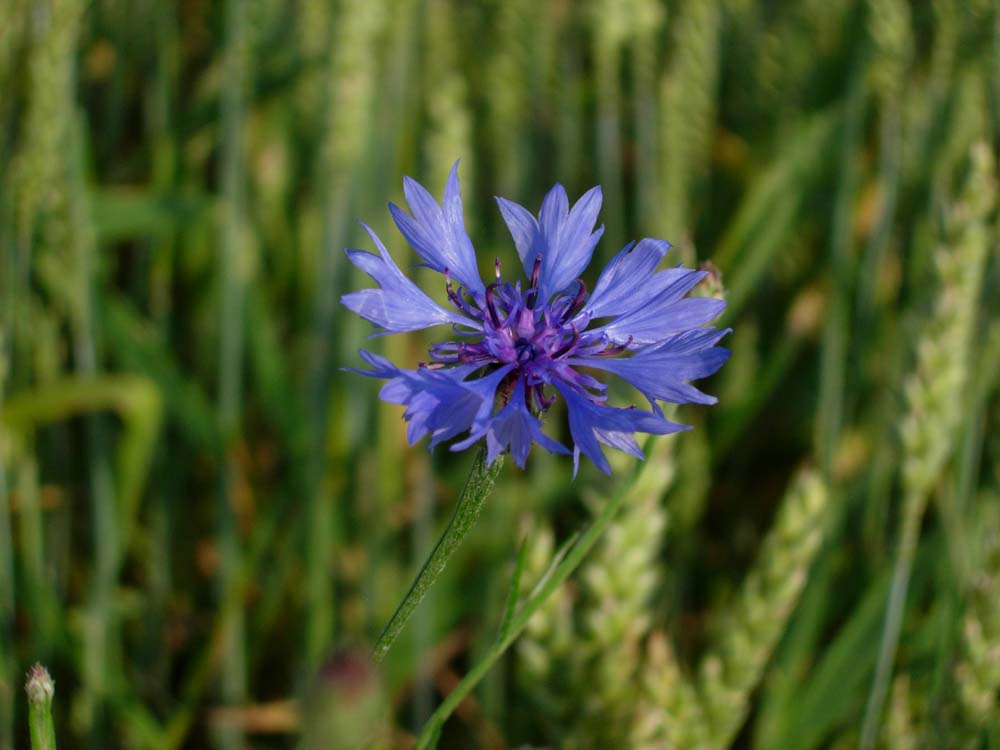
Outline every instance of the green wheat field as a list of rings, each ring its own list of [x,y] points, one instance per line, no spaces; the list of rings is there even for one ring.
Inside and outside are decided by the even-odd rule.
[[[0,750],[31,747],[25,674],[40,661],[55,678],[54,723],[59,748],[626,750],[1000,749],[1000,240],[996,175],[1000,145],[1000,5],[990,0],[178,0],[0,0]],[[436,331],[367,339],[372,327],[338,304],[342,294],[371,284],[345,260],[344,247],[374,249],[357,222],[368,222],[425,290],[443,299],[441,277],[421,269],[385,210],[410,174],[439,196],[454,160],[460,159],[466,219],[483,271],[518,260],[493,198],[500,194],[534,209],[557,180],[575,197],[600,183],[606,229],[586,281],[630,239],[668,238],[674,263],[715,265],[732,359],[703,386],[719,404],[678,406],[672,417],[696,429],[647,441],[645,463],[614,451],[612,477],[534,447],[524,472],[507,460],[476,524],[380,665],[370,650],[450,518],[475,454],[407,445],[401,408],[378,401],[379,382],[347,372],[365,346],[408,368],[425,358]],[[567,436],[564,410],[550,415],[552,434]]]

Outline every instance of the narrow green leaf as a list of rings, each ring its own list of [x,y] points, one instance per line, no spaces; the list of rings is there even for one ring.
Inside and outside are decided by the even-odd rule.
[[[527,544],[525,539],[519,547],[517,559],[515,565],[500,627],[499,627],[497,640],[501,641],[505,639],[509,632],[520,596],[520,584],[524,566],[526,560]]]

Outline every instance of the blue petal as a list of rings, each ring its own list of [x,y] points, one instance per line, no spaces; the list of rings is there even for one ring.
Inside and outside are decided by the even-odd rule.
[[[525,390],[523,378],[519,378],[507,404],[496,415],[477,420],[468,438],[452,446],[452,450],[463,450],[479,440],[485,435],[487,446],[487,462],[492,463],[500,453],[509,448],[511,454],[518,466],[523,469],[533,440],[553,453],[570,454],[568,449],[542,432],[541,422],[527,410],[525,398]]]
[[[611,358],[595,357],[581,357],[570,359],[570,363],[609,371],[627,381],[643,394],[657,410],[657,400],[675,403],[715,404],[717,400],[684,382],[714,374],[730,356],[729,350],[713,345],[732,330],[698,329],[674,336],[657,346],[643,349],[630,357]]]
[[[578,200],[571,211],[567,211],[568,202],[564,188],[557,184],[550,192],[544,201],[539,216],[539,225],[545,249],[543,256],[541,278],[539,283],[541,300],[548,299],[551,295],[564,289],[578,278],[589,264],[595,247],[604,230],[603,225],[595,233],[594,226],[603,201],[600,186],[591,189]]]
[[[601,442],[624,452],[640,460],[645,460],[645,455],[631,433],[595,428],[594,433]]]
[[[354,265],[368,274],[379,284],[380,289],[367,289],[343,295],[340,302],[354,312],[390,333],[412,331],[443,324],[452,324],[475,328],[480,327],[476,322],[456,312],[447,309],[435,302],[402,273],[376,234],[367,225],[361,224],[379,249],[379,255],[359,250],[346,250],[347,256]]]
[[[595,403],[566,385],[555,380],[553,384],[566,400],[571,434],[574,441],[574,477],[578,466],[578,455],[581,451],[604,473],[610,475],[610,466],[600,447],[600,443],[622,450],[641,458],[643,454],[630,434],[637,432],[653,434],[666,434],[691,428],[687,426],[669,422],[658,414],[633,408],[623,409]]]
[[[373,370],[369,371],[353,368],[344,368],[344,370],[371,377],[384,378],[395,378],[405,371],[398,368],[387,359],[379,355],[360,349],[359,354],[367,363],[373,367]]]
[[[430,448],[467,430],[475,420],[483,420],[493,411],[497,386],[514,366],[507,365],[482,378],[469,381],[463,379],[477,369],[478,365],[467,365],[437,370],[426,368],[415,370],[398,370],[385,360],[368,354],[365,358],[376,368],[374,372],[362,374],[391,378],[381,390],[380,398],[385,401],[406,406],[403,417],[408,422],[407,433],[408,440],[412,445],[427,434],[431,435]]]
[[[360,355],[373,369],[369,371],[352,368],[346,369],[366,376],[388,379],[379,394],[382,401],[407,406],[404,417],[408,423],[407,434],[411,445],[429,432],[435,433],[432,444],[467,429],[482,407],[481,401],[488,396],[491,404],[499,378],[492,382],[492,391],[487,392],[491,381],[484,379],[468,384],[462,381],[481,366],[474,363],[436,370],[425,368],[410,370],[398,368],[385,358],[362,349]],[[509,366],[499,377],[509,371]]]
[[[432,449],[437,443],[451,438],[469,429],[475,420],[481,420],[493,412],[496,399],[496,390],[502,380],[513,369],[513,365],[507,365],[482,378],[460,383],[461,390],[448,393],[441,392],[441,403],[428,417],[427,423],[432,435],[430,446]]]
[[[380,392],[379,397],[386,402],[407,406],[419,393],[431,390],[449,389],[449,382],[457,384],[480,366],[473,364],[467,364],[438,370],[434,370],[424,367],[414,370],[395,368],[390,364],[392,371],[385,367],[377,368],[374,372],[357,371],[368,376],[389,379]],[[376,357],[362,350],[362,356]]]
[[[475,252],[465,228],[456,162],[452,169],[446,184],[443,205],[439,205],[426,189],[409,177],[404,178],[404,192],[412,217],[394,204],[389,204],[390,211],[399,229],[413,248],[426,262],[430,267],[442,273],[446,270],[471,293],[483,293],[485,288],[479,276]]]
[[[542,253],[541,235],[535,217],[521,205],[497,196],[498,205],[503,218],[511,234],[526,273],[530,277],[532,273],[536,257]]]
[[[601,187],[595,187],[585,193],[570,210],[567,195],[562,185],[556,184],[546,196],[536,221],[527,210],[513,202],[498,197],[500,210],[515,242],[527,275],[532,273],[536,257],[540,255],[542,259],[539,292],[540,299],[547,300],[551,295],[564,289],[577,279],[589,264],[596,244],[603,232],[603,226],[594,232],[594,225],[602,203]]]
[[[631,340],[633,345],[658,344],[672,334],[685,331],[708,324],[720,315],[726,306],[725,301],[713,298],[702,297],[677,300],[666,304],[651,303],[645,309],[613,321],[601,330],[614,342],[621,343]]]
[[[548,293],[554,293],[560,291],[577,279],[589,265],[594,249],[604,230],[602,225],[595,233],[594,228],[602,203],[602,192],[599,186],[588,190],[577,202],[559,227],[556,235],[550,234],[550,227],[543,224],[542,230],[550,240],[550,248],[556,249],[552,260],[545,276]]]
[[[635,295],[646,293],[650,288],[650,281],[656,267],[670,248],[670,244],[664,240],[644,239],[637,244],[630,243],[611,260],[600,275],[597,282],[582,311],[591,313],[592,319],[620,315],[637,307]]]
[[[600,333],[616,344],[628,343],[635,347],[660,343],[671,335],[705,325],[719,316],[726,306],[725,301],[708,297],[685,298],[684,295],[707,275],[703,272],[690,270],[681,267],[657,273],[644,284],[636,280],[635,293],[627,303],[623,302],[621,306],[629,308],[615,319],[598,328],[592,329],[587,333]]]

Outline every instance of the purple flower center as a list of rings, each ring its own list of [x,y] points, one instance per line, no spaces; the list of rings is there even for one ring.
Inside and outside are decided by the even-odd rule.
[[[481,325],[480,329],[466,330],[456,326],[453,330],[465,340],[451,340],[431,346],[430,353],[433,365],[478,364],[485,368],[514,366],[501,389],[507,393],[519,377],[524,379],[530,407],[535,411],[546,411],[554,399],[545,395],[544,385],[550,383],[554,373],[593,400],[603,401],[605,386],[598,381],[572,368],[562,361],[574,356],[610,356],[622,353],[628,345],[613,345],[600,333],[586,333],[591,315],[581,312],[587,300],[587,288],[581,278],[549,300],[539,300],[538,283],[541,265],[541,255],[535,260],[530,289],[522,290],[520,280],[513,284],[502,279],[499,259],[495,264],[496,281],[486,287],[483,294],[468,296],[463,288],[454,289],[447,267],[444,271],[448,298],[459,312],[474,319]]]

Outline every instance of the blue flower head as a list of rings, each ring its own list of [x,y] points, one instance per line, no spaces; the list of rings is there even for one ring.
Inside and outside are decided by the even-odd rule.
[[[500,211],[513,237],[528,281],[505,282],[497,259],[494,279],[487,285],[479,276],[475,251],[465,229],[456,163],[447,181],[441,205],[413,179],[404,178],[404,191],[410,214],[390,203],[389,209],[401,233],[428,266],[443,274],[450,309],[435,302],[402,273],[379,238],[364,224],[379,254],[348,249],[349,260],[372,277],[379,287],[344,295],[341,303],[389,334],[449,324],[452,337],[430,348],[429,363],[403,370],[376,354],[360,351],[372,369],[354,372],[388,380],[379,397],[404,407],[411,445],[429,433],[431,446],[464,435],[450,450],[461,450],[485,439],[489,463],[507,449],[522,469],[533,441],[556,453],[569,454],[569,449],[544,433],[540,417],[560,395],[566,404],[576,472],[581,452],[606,474],[611,472],[600,443],[644,459],[633,433],[665,434],[688,428],[665,419],[658,402],[711,404],[717,400],[687,383],[715,373],[727,359],[730,351],[714,345],[730,331],[704,327],[721,313],[726,303],[714,298],[685,296],[707,274],[682,267],[655,270],[670,247],[664,240],[646,239],[625,246],[601,273],[591,293],[579,277],[587,267],[604,227],[593,230],[602,201],[600,187],[591,188],[571,208],[564,188],[557,184],[546,196],[537,217],[518,204],[498,197]],[[602,371],[624,379],[649,399],[652,411],[608,405],[605,384],[594,376]]]

